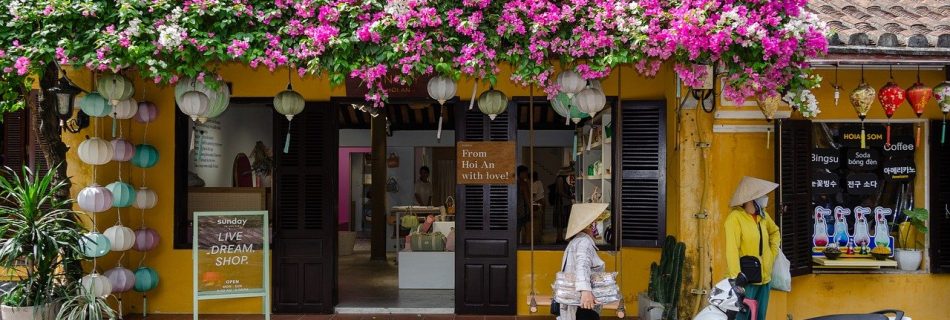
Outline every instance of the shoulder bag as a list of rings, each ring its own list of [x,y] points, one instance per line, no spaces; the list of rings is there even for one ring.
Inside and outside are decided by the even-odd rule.
[[[750,284],[758,284],[762,282],[762,269],[760,257],[761,257],[763,253],[764,241],[760,222],[756,222],[758,227],[759,237],[759,256],[743,256],[739,258],[740,270],[742,272]]]

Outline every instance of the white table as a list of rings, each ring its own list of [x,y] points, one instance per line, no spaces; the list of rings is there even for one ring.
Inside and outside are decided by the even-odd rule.
[[[399,252],[398,280],[400,289],[455,289],[455,252]]]

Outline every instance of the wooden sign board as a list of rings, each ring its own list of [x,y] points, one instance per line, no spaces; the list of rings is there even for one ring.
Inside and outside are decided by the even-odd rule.
[[[457,175],[456,179],[458,184],[467,185],[513,185],[516,181],[516,146],[514,141],[485,142],[467,142],[461,141],[456,144],[457,154]]]

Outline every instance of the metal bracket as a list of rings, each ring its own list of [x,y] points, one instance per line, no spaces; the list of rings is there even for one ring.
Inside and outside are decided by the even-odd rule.
[[[701,148],[708,148],[712,145],[710,143],[706,142],[697,142],[696,145],[696,147]]]
[[[695,218],[700,219],[706,219],[708,218],[708,214],[705,211],[695,214],[694,215]]]
[[[709,292],[709,290],[705,289],[691,289],[690,292],[690,294],[697,295],[707,295]]]

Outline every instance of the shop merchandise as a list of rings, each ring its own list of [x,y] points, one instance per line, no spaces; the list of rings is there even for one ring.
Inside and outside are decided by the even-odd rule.
[[[395,168],[399,167],[400,163],[398,155],[394,153],[390,153],[390,154],[387,159],[387,167],[391,168]]]
[[[386,187],[386,191],[392,193],[398,193],[399,191],[399,186],[397,181],[394,177],[390,177],[387,182]]]

